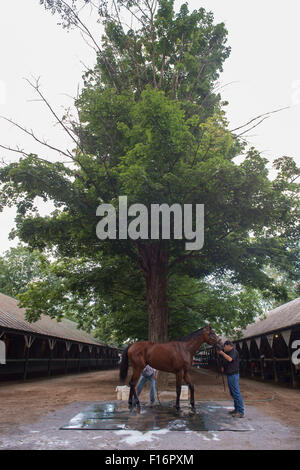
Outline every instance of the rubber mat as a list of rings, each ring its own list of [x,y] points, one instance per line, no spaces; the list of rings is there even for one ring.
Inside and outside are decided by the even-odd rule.
[[[174,402],[165,402],[160,405],[155,405],[152,407],[142,404],[139,408],[135,407],[129,411],[127,402],[121,401],[111,401],[109,402],[95,403],[73,417],[68,424],[61,427],[62,430],[137,430],[145,432],[154,430],[167,429],[171,431],[247,431],[254,430],[246,418],[233,418],[228,412],[230,407],[223,406],[216,403],[196,403],[194,413],[187,404],[181,404],[181,410],[178,412],[174,406]]]

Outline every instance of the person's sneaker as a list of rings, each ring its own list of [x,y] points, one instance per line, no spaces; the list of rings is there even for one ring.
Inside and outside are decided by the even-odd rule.
[[[234,414],[238,412],[234,409],[232,411],[231,409],[228,413],[230,414]]]
[[[243,414],[239,412],[235,412],[237,413],[233,413],[232,416],[238,418],[244,418],[244,414]]]

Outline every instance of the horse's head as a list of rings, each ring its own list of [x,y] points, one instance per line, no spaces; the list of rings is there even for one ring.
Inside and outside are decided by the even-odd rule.
[[[219,338],[213,330],[210,325],[207,325],[203,330],[204,337],[204,341],[208,344],[215,346],[219,349],[221,349],[223,345],[222,344],[221,338]]]

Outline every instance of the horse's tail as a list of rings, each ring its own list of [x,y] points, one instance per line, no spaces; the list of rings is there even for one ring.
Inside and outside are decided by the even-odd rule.
[[[124,382],[127,376],[129,364],[128,355],[128,350],[131,345],[129,345],[124,351],[122,355],[122,357],[120,367],[120,379],[123,383]]]

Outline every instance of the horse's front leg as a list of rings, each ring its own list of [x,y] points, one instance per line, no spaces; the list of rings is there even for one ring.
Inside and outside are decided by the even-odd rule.
[[[184,379],[189,387],[190,391],[190,402],[192,410],[195,410],[194,393],[194,386],[191,380],[190,374],[187,370],[184,375]]]
[[[181,392],[182,380],[183,374],[181,370],[180,372],[176,374],[176,404],[175,406],[178,412],[180,409],[180,398]]]

